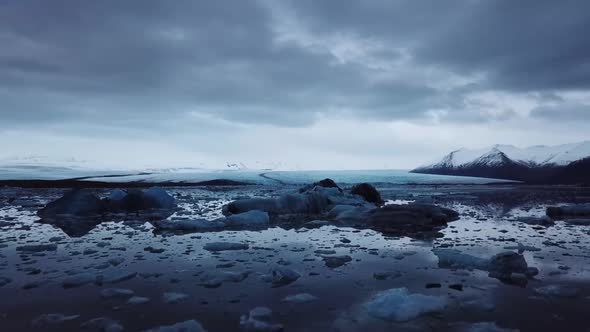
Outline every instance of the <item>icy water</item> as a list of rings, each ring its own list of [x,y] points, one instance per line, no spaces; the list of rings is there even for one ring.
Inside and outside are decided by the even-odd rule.
[[[442,230],[444,237],[428,240],[386,236],[371,230],[333,227],[286,229],[276,227],[254,231],[228,231],[185,234],[157,233],[148,221],[106,222],[92,228],[74,231],[36,222],[36,211],[47,202],[61,196],[63,190],[0,188],[0,331],[77,331],[89,320],[101,317],[112,319],[127,331],[138,331],[195,319],[208,331],[240,331],[240,318],[256,307],[263,306],[272,309],[269,323],[281,325],[288,331],[590,331],[588,316],[590,305],[590,227],[567,225],[559,221],[551,227],[532,226],[518,221],[519,216],[543,216],[546,205],[590,202],[590,188],[545,188],[510,185],[441,185],[437,186],[383,185],[378,187],[385,199],[397,203],[423,201],[453,208],[461,212],[461,218]],[[539,268],[540,274],[525,284],[505,284],[476,269],[444,268],[432,248],[454,249],[469,255],[485,258],[506,250],[516,251],[521,246],[528,265]],[[273,196],[297,188],[288,184],[225,188],[166,188],[177,199],[180,208],[175,216],[217,218],[222,205],[237,198]],[[368,302],[381,291],[403,287],[412,292],[445,300],[444,308],[404,321],[383,320],[370,313]],[[301,277],[277,288],[268,280],[269,272],[277,267],[296,271]],[[215,242],[247,243],[248,249],[214,252],[204,250],[205,244]],[[327,267],[321,256],[349,255],[352,260],[337,268]],[[49,324],[35,319],[45,314],[62,314],[70,317],[64,322]],[[547,286],[557,286],[565,292],[538,291]],[[297,297],[302,301],[285,300],[289,296],[303,293],[311,295]],[[108,288],[124,289],[109,296]],[[27,250],[27,245],[48,245]]]

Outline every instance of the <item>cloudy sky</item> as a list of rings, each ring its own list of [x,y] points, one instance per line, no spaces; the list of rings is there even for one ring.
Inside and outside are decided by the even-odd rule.
[[[122,167],[221,166],[228,162],[242,162],[251,167],[280,163],[296,169],[412,168],[460,147],[478,148],[498,143],[519,145],[556,144],[590,139],[590,1],[498,0],[401,1],[391,0],[254,0],[176,1],[137,0],[1,0],[0,5],[0,158],[38,155],[53,158],[73,158]]]

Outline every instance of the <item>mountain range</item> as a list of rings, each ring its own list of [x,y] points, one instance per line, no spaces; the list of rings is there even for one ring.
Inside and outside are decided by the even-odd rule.
[[[533,146],[525,148],[521,148],[511,145],[495,145],[487,148],[475,150],[465,149],[460,149],[450,152],[441,159],[433,163],[421,166],[411,171],[415,173],[449,175],[472,176],[522,181],[527,183],[542,184],[590,184],[590,141],[583,142],[551,146]]]

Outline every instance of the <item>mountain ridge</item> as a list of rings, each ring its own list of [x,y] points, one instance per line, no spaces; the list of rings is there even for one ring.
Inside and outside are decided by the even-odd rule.
[[[450,152],[437,162],[412,169],[412,173],[471,176],[496,178],[521,181],[528,183],[544,183],[585,184],[590,183],[590,140],[581,142],[552,146],[537,145],[525,148],[521,148],[511,145],[494,145],[488,148],[473,150],[461,148]]]

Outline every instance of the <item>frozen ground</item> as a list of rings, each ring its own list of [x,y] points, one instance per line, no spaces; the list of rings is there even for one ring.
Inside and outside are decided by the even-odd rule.
[[[194,183],[218,179],[224,179],[255,184],[304,184],[330,177],[339,183],[356,183],[361,182],[403,184],[441,184],[445,183],[462,184],[508,183],[513,181],[471,177],[449,176],[410,173],[402,170],[334,171],[282,171],[260,170],[233,170],[229,169],[221,170],[199,169],[154,169],[132,170],[94,169],[86,167],[68,165],[34,164],[5,164],[0,163],[0,181],[21,180],[65,180],[94,181],[114,183],[144,182],[149,183]]]
[[[590,202],[590,188],[457,185],[377,185],[388,203],[427,202],[453,208],[461,212],[461,218],[442,230],[443,238],[422,240],[405,237],[389,237],[372,230],[325,226],[317,228],[270,228],[254,231],[225,231],[184,234],[159,232],[147,221],[107,222],[80,231],[37,223],[36,211],[49,201],[61,196],[63,190],[0,188],[0,326],[2,331],[45,331],[112,330],[138,331],[167,326],[185,327],[189,331],[285,330],[296,331],[589,331],[588,309],[590,300],[590,226],[568,225],[560,221],[549,227],[522,222],[522,217],[543,216],[547,205]],[[221,216],[221,205],[236,199],[247,197],[268,197],[294,190],[296,186],[271,183],[264,185],[216,188],[166,188],[178,201],[179,209],[173,217],[214,219]],[[522,251],[529,266],[537,267],[540,272],[534,279],[508,284],[490,277],[474,263],[508,250]],[[439,260],[441,250],[446,254],[451,266]]]

